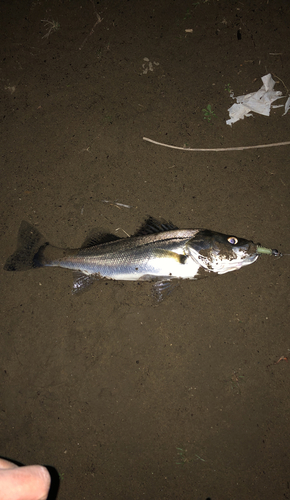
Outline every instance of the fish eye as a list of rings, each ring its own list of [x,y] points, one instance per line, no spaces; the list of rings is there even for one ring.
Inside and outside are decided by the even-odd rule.
[[[227,239],[227,240],[230,244],[235,245],[238,243],[238,239],[236,237],[232,236]]]

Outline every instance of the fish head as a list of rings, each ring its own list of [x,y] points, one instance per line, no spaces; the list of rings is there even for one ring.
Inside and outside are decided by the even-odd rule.
[[[237,270],[244,266],[249,265],[255,262],[259,256],[257,252],[257,245],[251,241],[233,236],[207,230],[200,230],[196,235],[188,241],[186,246],[188,255],[201,265],[204,270],[220,274],[224,274],[231,271]]]

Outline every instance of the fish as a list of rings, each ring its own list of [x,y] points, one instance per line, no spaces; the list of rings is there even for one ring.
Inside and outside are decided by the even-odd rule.
[[[277,256],[281,255],[278,250],[266,248],[249,240],[205,229],[180,229],[170,222],[149,217],[134,235],[124,238],[112,234],[100,233],[94,234],[87,239],[80,249],[59,248],[51,245],[36,227],[23,220],[18,231],[17,250],[5,261],[4,270],[9,271],[21,271],[43,267],[60,267],[74,271],[73,294],[82,291],[91,285],[97,279],[125,281],[154,281],[155,291],[158,299],[162,300],[163,294],[173,280],[184,279],[194,280],[211,275],[220,275],[240,269],[255,262],[261,254],[265,254]]]

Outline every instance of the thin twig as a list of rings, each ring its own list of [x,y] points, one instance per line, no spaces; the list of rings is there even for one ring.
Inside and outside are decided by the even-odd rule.
[[[289,91],[282,79],[278,77],[278,76],[273,73],[273,76],[279,80],[283,85],[287,93],[289,93]]]
[[[41,39],[48,38],[52,32],[56,31],[60,28],[60,24],[58,22],[46,20],[42,20],[40,21],[45,23],[45,27],[50,26],[50,27],[47,32]]]
[[[93,1],[94,0],[91,0],[91,2],[94,8],[94,13],[96,14],[97,18],[97,20],[92,28],[90,32],[83,42],[79,48],[79,50],[83,50],[82,49],[87,40],[94,32],[94,30],[97,25],[97,24],[101,23],[102,19],[99,14],[96,10],[95,5]]]
[[[109,200],[102,200],[102,202],[107,203],[114,205],[123,207],[127,208],[131,208],[131,206],[116,202],[112,202]]]
[[[154,144],[170,148],[175,149],[186,151],[201,152],[211,152],[232,151],[236,151],[253,149],[273,147],[279,146],[290,145],[290,141],[277,143],[268,144],[251,146],[240,147],[222,148],[191,148],[181,147],[170,145],[152,140],[148,138],[144,137],[143,136],[143,140],[150,142]]]

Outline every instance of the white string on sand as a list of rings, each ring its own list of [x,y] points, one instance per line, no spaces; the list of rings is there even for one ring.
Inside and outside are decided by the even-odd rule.
[[[143,140],[150,142],[157,145],[163,146],[169,148],[181,150],[185,151],[202,152],[209,152],[232,151],[236,151],[253,149],[264,148],[274,147],[281,146],[290,145],[290,141],[286,142],[275,143],[269,144],[250,146],[239,147],[221,148],[206,148],[208,149],[200,148],[191,148],[174,146],[159,142],[153,140],[145,137],[143,137]]]

